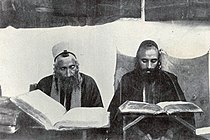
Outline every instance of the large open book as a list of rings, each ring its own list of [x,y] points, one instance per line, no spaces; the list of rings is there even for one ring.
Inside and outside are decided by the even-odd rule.
[[[36,91],[29,92],[15,97],[11,97],[10,100],[15,104],[22,110],[29,115],[43,126],[46,130],[52,129],[57,130],[81,128],[98,128],[105,127],[109,126],[109,114],[104,108],[100,107],[80,107],[71,109],[67,112],[64,106],[47,95],[41,91],[39,90],[34,90]]]
[[[157,104],[150,104],[145,102],[131,101],[125,101],[119,108],[120,112],[123,113],[133,113],[150,114],[156,115],[158,114],[165,113],[169,115],[169,114],[178,113],[192,113],[203,112],[202,109],[193,103],[189,102],[179,101],[175,101],[161,102]]]

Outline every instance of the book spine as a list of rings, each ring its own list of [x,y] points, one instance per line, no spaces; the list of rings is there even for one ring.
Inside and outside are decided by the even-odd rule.
[[[16,115],[12,115],[0,114],[0,124],[5,125],[16,125],[17,116]]]

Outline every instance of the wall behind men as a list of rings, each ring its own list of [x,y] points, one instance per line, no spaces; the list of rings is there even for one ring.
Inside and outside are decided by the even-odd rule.
[[[116,59],[116,49],[127,55],[135,56],[138,47],[141,42],[146,39],[153,39],[159,44],[160,48],[164,49],[169,55],[182,58],[190,58],[200,56],[204,54],[209,50],[210,42],[209,38],[210,34],[210,26],[208,26],[204,23],[200,22],[172,22],[168,23],[164,22],[161,23],[157,22],[143,22],[139,20],[125,20],[121,20],[103,25],[78,27],[68,27],[70,26],[55,28],[29,29],[15,29],[11,27],[0,30],[0,84],[2,88],[2,94],[5,96],[14,96],[29,91],[29,84],[38,82],[43,77],[52,74],[53,58],[52,59],[51,49],[53,45],[61,41],[68,41],[72,43],[72,50],[78,57],[80,64],[80,70],[85,73],[91,76],[96,80],[102,95],[105,106],[107,108],[114,92],[113,84]]]

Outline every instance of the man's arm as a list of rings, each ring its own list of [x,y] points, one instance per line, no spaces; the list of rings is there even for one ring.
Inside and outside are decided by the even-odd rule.
[[[92,106],[97,107],[103,107],[103,104],[99,89],[98,88],[98,87],[95,81],[93,79],[92,90],[91,88],[92,92]]]
[[[121,80],[119,84],[118,85],[118,86],[110,103],[108,110],[110,113],[110,124],[111,124],[109,132],[111,134],[121,135],[123,131],[122,130],[123,125],[121,124],[123,123],[122,120],[122,116],[119,111],[118,107],[126,100],[129,100],[125,97],[125,93],[126,95],[129,88],[127,82],[128,84],[128,80],[126,76],[124,75]],[[132,92],[131,90],[130,92]]]
[[[103,104],[100,92],[98,87],[95,81],[92,77],[82,74],[81,75],[83,79],[82,86],[82,106],[85,107],[103,107]]]
[[[181,88],[178,82],[178,80],[176,76],[173,81],[172,81],[177,94],[178,94],[178,97],[180,101],[186,101],[186,99],[184,95],[184,93]]]
[[[120,94],[120,87],[121,83],[119,83],[117,90],[116,90],[112,99],[109,106],[108,110],[110,113],[110,119],[112,123],[116,118],[116,116],[117,116],[119,112],[118,107],[119,107],[121,102],[120,101],[120,97],[121,99]]]
[[[182,101],[186,101],[186,99],[184,95],[184,93],[181,88],[178,82],[178,80],[176,76],[172,74],[170,74],[166,72],[167,75],[170,79],[173,85],[174,89],[176,92],[178,100]],[[195,122],[194,115],[193,113],[187,113],[180,118],[182,118],[189,123],[194,126],[195,126]]]
[[[37,89],[39,89],[45,93],[49,96],[50,96],[52,84],[52,80],[53,76],[49,76],[45,77],[39,81],[37,85]]]
[[[167,87],[168,91],[165,92],[168,93],[164,95],[168,96],[169,95],[170,97],[170,99],[168,99],[170,102],[170,100],[175,101],[175,100],[180,101],[186,101],[184,94],[184,93],[181,88],[178,82],[177,78],[174,74],[164,71],[163,72],[165,76],[164,77],[165,81],[168,81]],[[167,99],[169,97],[165,97],[167,98],[164,97],[165,98],[164,100],[168,100]]]

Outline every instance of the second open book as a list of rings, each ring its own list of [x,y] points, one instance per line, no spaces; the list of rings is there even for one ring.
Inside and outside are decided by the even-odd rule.
[[[71,109],[67,112],[64,106],[47,95],[41,91],[39,90],[34,90],[36,91],[29,92],[15,97],[11,97],[10,100],[15,104],[22,110],[27,114],[29,115],[43,126],[48,130],[51,129],[60,130],[64,129],[81,128],[96,128],[105,127],[110,124],[109,123],[109,114],[104,108],[100,107],[79,107]]]
[[[120,112],[123,113],[133,113],[150,114],[156,115],[158,114],[165,113],[169,115],[175,113],[192,113],[203,112],[202,109],[193,103],[189,102],[179,101],[174,101],[162,102],[155,104],[151,104],[143,102],[133,101],[125,101],[119,108]]]

